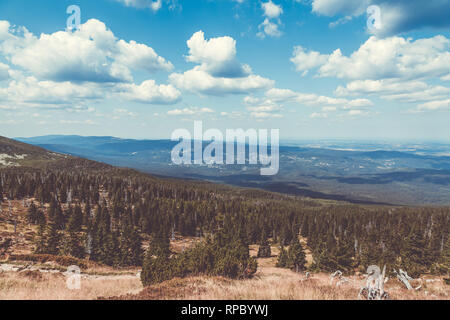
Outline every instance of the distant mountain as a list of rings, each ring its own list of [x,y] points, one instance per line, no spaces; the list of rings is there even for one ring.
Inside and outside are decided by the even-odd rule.
[[[171,164],[171,151],[176,142],[168,140],[144,140],[122,139],[111,137],[52,136],[17,139],[56,152],[103,162],[116,166],[133,168],[148,173],[173,177],[199,179],[239,186],[259,188],[267,190],[315,198],[344,200],[360,203],[374,203],[450,205],[450,157],[446,155],[450,153],[450,147],[446,145],[390,145],[386,144],[342,143],[333,142],[331,147],[313,147],[309,145],[292,145],[280,147],[280,170],[277,176],[265,177],[259,175],[259,166],[251,165],[186,165],[180,166]]]

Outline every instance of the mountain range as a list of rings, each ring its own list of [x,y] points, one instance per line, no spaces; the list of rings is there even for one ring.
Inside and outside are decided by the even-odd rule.
[[[171,151],[177,142],[166,140],[145,140],[123,139],[112,137],[93,137],[52,135],[29,138],[15,138],[19,141],[41,147],[56,153],[85,158],[106,163],[111,165],[131,168],[156,175],[203,180],[239,186],[256,188],[314,198],[340,200],[361,203],[412,205],[450,205],[450,159],[448,146],[444,144],[401,145],[355,142],[309,143],[297,144],[290,142],[280,147],[280,171],[276,176],[268,177],[259,175],[259,165],[174,165],[171,161]]]

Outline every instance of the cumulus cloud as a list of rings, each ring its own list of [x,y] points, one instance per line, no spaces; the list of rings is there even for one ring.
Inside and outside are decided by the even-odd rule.
[[[450,27],[450,21],[448,18],[448,12],[450,12],[450,1],[446,0],[432,0],[428,1],[418,0],[320,0],[313,0],[312,5],[312,11],[320,15],[331,16],[351,16],[356,17],[366,14],[367,8],[371,5],[377,5],[381,10],[381,28],[372,30],[375,34],[383,36],[392,35],[401,32],[405,32],[428,27],[439,28]]]
[[[214,38],[207,40],[205,39],[203,31],[197,31],[187,42],[189,49],[189,54],[186,58],[187,61],[201,64],[199,68],[215,77],[219,77],[234,78],[248,76],[251,72],[250,66],[240,64],[236,59],[236,41],[232,38],[227,36]]]
[[[283,33],[278,29],[281,24],[280,16],[283,12],[281,5],[277,5],[270,0],[267,2],[262,2],[261,5],[265,19],[258,27],[259,31],[257,34],[258,37],[263,38],[267,36],[276,37],[280,37]]]
[[[0,100],[8,101],[14,103],[34,105],[41,104],[52,105],[66,107],[69,105],[82,103],[86,100],[91,100],[103,98],[103,94],[97,85],[79,85],[67,82],[40,81],[34,77],[28,77],[22,80],[13,80],[9,82],[8,86],[4,88],[0,88]]]
[[[95,19],[91,19],[81,26],[80,30],[73,32],[60,31],[52,34],[41,34],[38,38],[22,27],[20,34],[10,28],[8,23],[3,22],[0,28],[0,50],[12,64],[23,68],[40,78],[55,81],[94,82],[129,82],[133,80],[131,70],[142,69],[151,72],[162,70],[168,71],[173,68],[172,64],[156,54],[154,50],[146,45],[117,39],[111,31],[107,29],[104,23]],[[5,26],[9,27],[5,33]]]
[[[151,104],[172,104],[180,101],[181,93],[172,85],[159,85],[153,80],[145,80],[139,85],[133,83],[132,70],[138,70],[151,72],[172,70],[173,65],[160,56],[149,46],[132,41],[128,42],[115,37],[112,31],[108,30],[103,22],[93,19],[80,26],[80,30],[73,32],[62,31],[51,34],[41,34],[38,38],[23,27],[11,27],[8,21],[0,21],[0,52],[10,65],[0,63],[0,80],[10,80],[5,86],[0,88],[0,100],[26,107],[37,107],[41,106],[55,108],[86,108],[86,104],[93,100],[98,101],[109,98]]]
[[[329,55],[323,55],[316,51],[307,51],[301,46],[295,46],[294,49],[293,56],[290,60],[295,66],[297,71],[302,72],[305,76],[309,70],[314,69],[326,63],[328,59]]]
[[[267,1],[269,2],[261,3],[262,8],[264,11],[264,15],[270,19],[274,19],[279,18],[279,17],[283,12],[281,5],[278,5],[274,4],[271,0]]]
[[[171,83],[181,89],[202,94],[216,95],[237,94],[244,94],[253,91],[267,88],[273,85],[273,81],[253,74],[251,68],[247,65],[239,63],[236,58],[236,41],[230,37],[219,37],[206,40],[202,31],[197,31],[187,42],[190,54],[186,57],[187,61],[199,64],[192,69],[182,73],[174,73],[169,76]]]
[[[180,100],[181,94],[178,90],[171,85],[157,85],[154,80],[146,80],[139,85],[133,84],[123,84],[118,86],[119,96],[127,100],[141,103],[152,104],[174,104]]]
[[[415,113],[425,112],[429,111],[444,110],[450,110],[450,99],[446,99],[444,100],[430,101],[425,103],[419,104],[416,109],[410,110],[410,112]]]
[[[294,56],[291,60],[299,71],[303,71],[319,67],[317,75],[321,77],[334,77],[348,79],[365,79],[376,80],[390,78],[413,79],[446,76],[450,71],[450,40],[443,36],[439,35],[431,38],[413,40],[400,37],[393,37],[381,39],[374,36],[370,37],[360,48],[349,56],[344,56],[339,48],[331,54],[325,55],[314,52],[306,52],[302,49],[294,49]]]

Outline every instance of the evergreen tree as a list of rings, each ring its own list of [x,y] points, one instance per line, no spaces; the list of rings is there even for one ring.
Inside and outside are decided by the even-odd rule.
[[[46,251],[46,243],[45,230],[45,226],[44,224],[40,224],[38,228],[38,232],[34,242],[35,244],[34,253],[39,254],[45,253]]]
[[[36,224],[37,220],[38,210],[33,202],[28,209],[26,214],[26,218],[29,223]]]
[[[406,245],[403,251],[401,264],[404,270],[406,270],[411,277],[416,278],[420,277],[420,275],[427,272],[431,265],[430,254],[427,249],[427,243],[422,231],[418,225],[415,225],[406,241]]]
[[[81,208],[79,205],[75,206],[74,211],[70,210],[71,214],[69,216],[67,228],[68,231],[77,232],[81,231],[83,220],[83,216]]]
[[[280,248],[280,253],[278,257],[278,260],[276,266],[282,268],[288,267],[288,254],[283,245],[281,243]]]
[[[306,261],[306,255],[303,248],[301,244],[297,239],[292,242],[289,248],[288,253],[288,267],[292,268],[293,270],[297,272],[301,271],[305,269]]]
[[[257,253],[258,258],[267,258],[271,257],[271,248],[266,235],[265,231],[263,231],[261,238],[260,245],[258,251],[258,255]]]
[[[77,258],[84,258],[85,254],[85,248],[82,243],[82,237],[75,232],[73,231],[68,231],[68,233],[64,238],[62,248],[62,253],[65,255],[71,256]]]
[[[450,274],[450,236],[447,236],[447,240],[444,246],[442,253],[442,267],[445,274],[447,274],[447,278]]]
[[[55,223],[53,222],[49,222],[47,226],[47,228],[45,238],[45,253],[56,255],[59,253],[60,244],[61,240],[61,236]]]

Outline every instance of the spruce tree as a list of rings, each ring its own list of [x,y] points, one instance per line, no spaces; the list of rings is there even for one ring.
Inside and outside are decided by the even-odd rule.
[[[447,236],[447,240],[444,246],[442,253],[442,262],[443,270],[446,274],[448,278],[450,274],[450,236]]]
[[[53,222],[49,222],[47,226],[47,228],[45,238],[45,253],[49,254],[56,255],[59,253],[60,244],[61,240],[61,236],[55,223]]]
[[[282,268],[284,268],[288,266],[288,254],[283,245],[281,243],[280,245],[280,251],[277,262],[276,266]]]
[[[271,248],[266,235],[265,231],[263,231],[261,238],[260,245],[258,251],[258,255],[257,253],[258,258],[267,258],[271,257]]]
[[[44,224],[40,224],[38,228],[38,232],[35,238],[34,245],[35,243],[34,253],[39,254],[47,253],[46,252],[46,243],[45,228],[46,228]]]
[[[38,219],[38,210],[33,202],[28,209],[26,214],[26,218],[29,223],[36,224]]]
[[[77,258],[84,258],[85,254],[85,248],[83,245],[82,237],[75,232],[73,231],[68,231],[68,233],[64,238],[62,246],[62,253],[65,255],[71,256]]]
[[[420,275],[428,271],[428,270],[431,265],[430,254],[427,249],[427,242],[424,236],[423,232],[417,224],[413,228],[408,238],[407,238],[405,247],[402,253],[402,262],[401,264],[403,268],[411,277],[416,278],[420,277]]]
[[[300,242],[296,238],[291,244],[289,248],[288,255],[288,266],[297,272],[302,271],[305,269],[306,263],[306,255],[302,246]]]
[[[81,231],[83,220],[83,216],[81,208],[77,205],[74,209],[69,211],[71,213],[68,220],[67,229],[68,231],[77,232]]]

